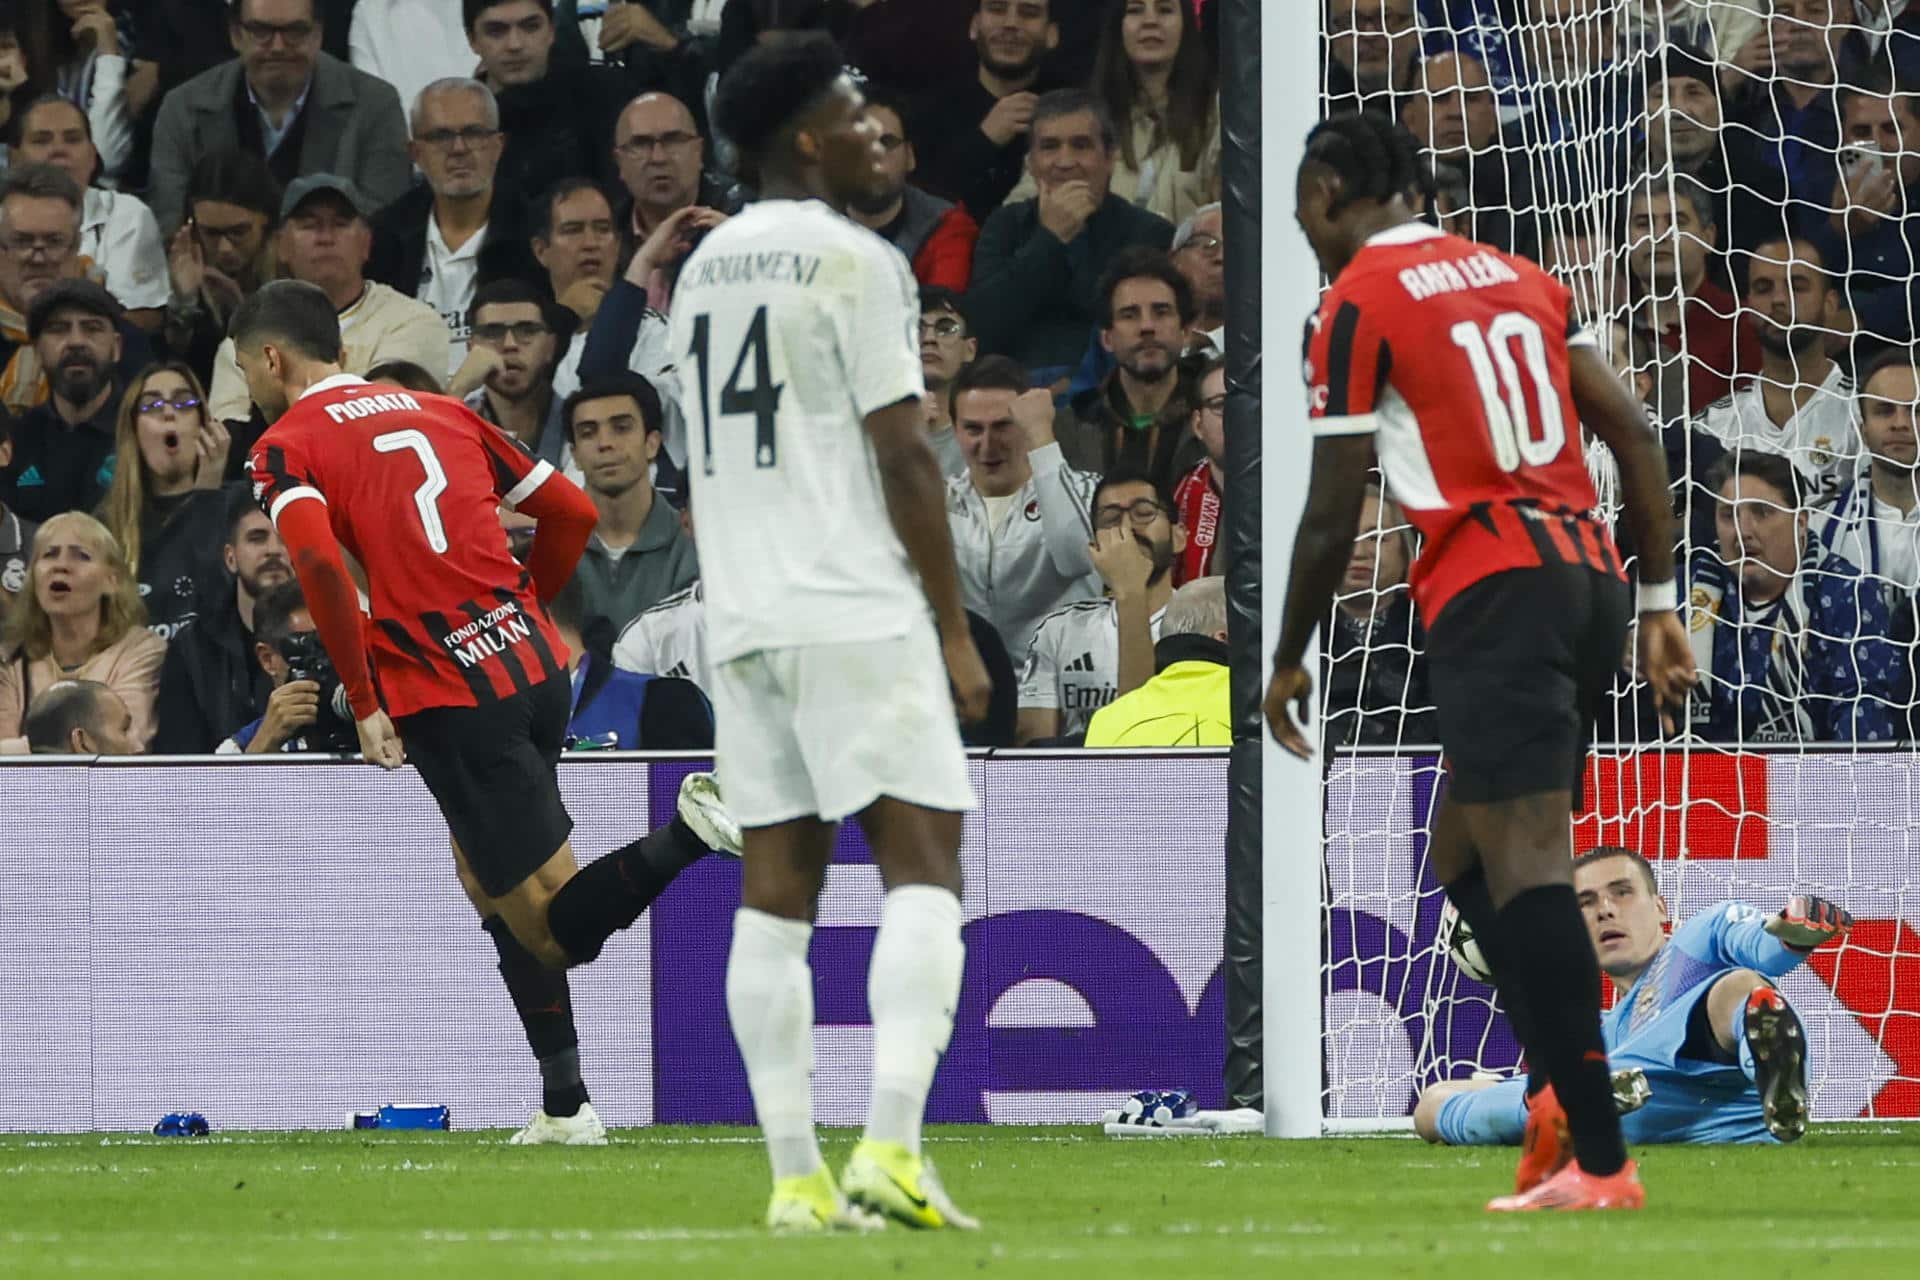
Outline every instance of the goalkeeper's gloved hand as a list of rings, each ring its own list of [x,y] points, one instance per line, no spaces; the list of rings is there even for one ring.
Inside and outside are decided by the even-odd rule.
[[[1854,923],[1851,914],[1836,904],[1814,895],[1797,894],[1790,897],[1780,913],[1765,923],[1765,930],[1794,950],[1810,951],[1825,943],[1842,938]]]

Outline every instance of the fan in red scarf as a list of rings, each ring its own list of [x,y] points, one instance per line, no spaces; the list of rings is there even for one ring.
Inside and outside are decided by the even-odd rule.
[[[1198,382],[1199,401],[1192,417],[1192,432],[1204,447],[1207,457],[1178,480],[1173,495],[1178,521],[1188,532],[1187,546],[1174,566],[1174,586],[1221,572],[1215,565],[1215,549],[1221,535],[1224,487],[1224,418],[1226,399],[1225,358],[1215,357],[1205,367]]]

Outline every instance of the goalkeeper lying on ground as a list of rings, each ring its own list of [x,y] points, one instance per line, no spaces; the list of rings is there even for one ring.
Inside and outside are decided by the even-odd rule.
[[[1746,903],[1729,901],[1664,934],[1668,913],[1649,864],[1637,852],[1602,847],[1575,859],[1575,888],[1601,964],[1620,997],[1602,1020],[1610,1066],[1642,1069],[1653,1094],[1644,1107],[1622,1117],[1626,1139],[1635,1144],[1793,1141],[1804,1134],[1807,1118],[1806,1044],[1799,1018],[1770,981],[1798,967],[1815,947],[1842,936],[1853,921],[1845,911],[1818,897],[1794,896],[1779,914],[1769,917]],[[1518,1144],[1526,1125],[1526,1079],[1518,1078],[1497,1082],[1470,1080],[1441,1081],[1422,1092],[1414,1114],[1416,1130],[1429,1142],[1463,1145]]]

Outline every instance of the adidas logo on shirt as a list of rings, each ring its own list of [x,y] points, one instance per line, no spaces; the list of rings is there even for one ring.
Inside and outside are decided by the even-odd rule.
[[[45,482],[36,465],[29,465],[16,482],[17,487],[43,486]]]
[[[1072,662],[1068,664],[1065,670],[1072,672],[1089,673],[1095,671],[1095,666],[1093,656],[1090,652],[1086,652]]]

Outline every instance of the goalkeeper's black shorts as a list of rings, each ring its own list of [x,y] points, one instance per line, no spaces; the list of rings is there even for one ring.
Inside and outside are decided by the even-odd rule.
[[[1583,808],[1582,786],[1595,718],[1621,669],[1632,606],[1630,588],[1619,579],[1580,565],[1551,564],[1503,571],[1479,581],[1454,597],[1429,629],[1428,664],[1450,794],[1462,803],[1489,803],[1572,788],[1574,810]]]

